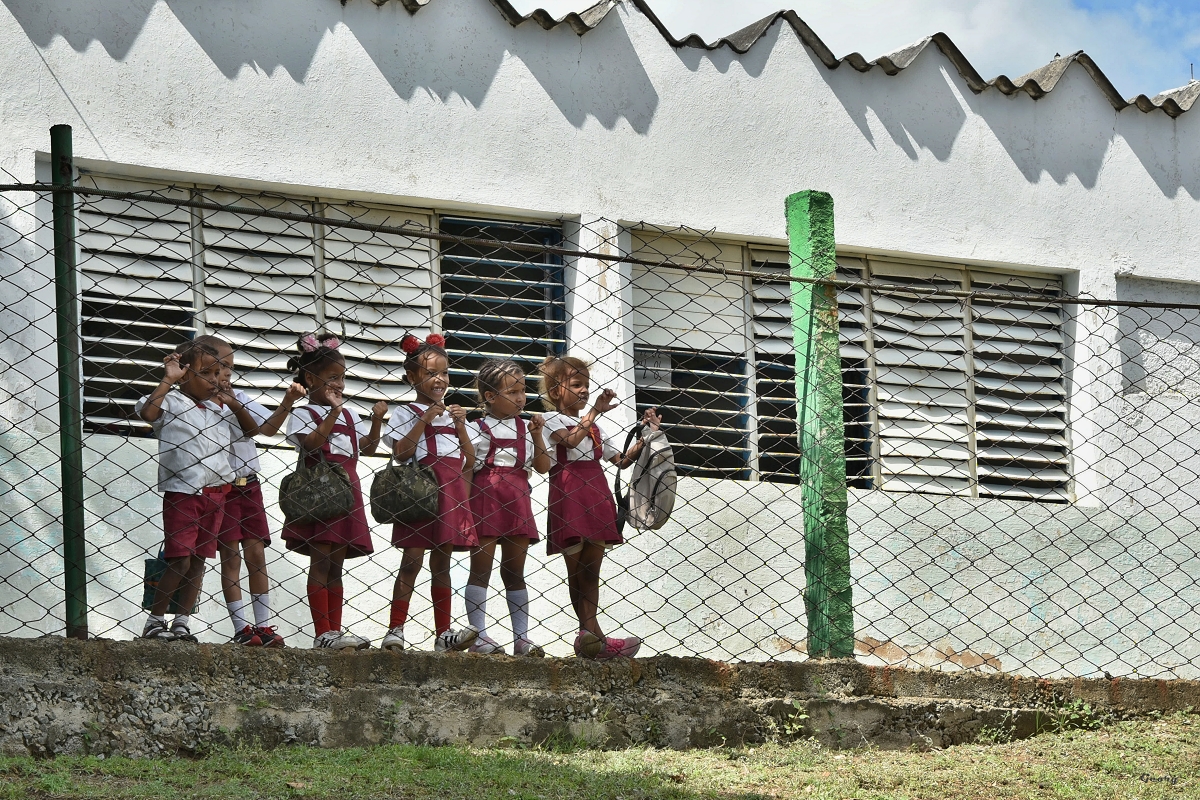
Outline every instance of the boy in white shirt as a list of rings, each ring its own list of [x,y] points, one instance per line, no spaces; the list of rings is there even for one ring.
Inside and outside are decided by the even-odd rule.
[[[190,631],[188,612],[196,603],[202,584],[205,558],[215,557],[226,495],[235,477],[229,450],[234,439],[257,434],[256,422],[232,393],[222,388],[223,378],[232,368],[232,348],[215,346],[207,341],[191,342],[165,358],[164,378],[149,396],[138,401],[135,410],[143,420],[151,424],[159,440],[158,490],[163,492],[164,556],[168,565],[159,583],[143,633],[143,639],[197,641]],[[185,613],[177,615],[168,629],[165,617],[173,593],[183,585],[180,601]]]

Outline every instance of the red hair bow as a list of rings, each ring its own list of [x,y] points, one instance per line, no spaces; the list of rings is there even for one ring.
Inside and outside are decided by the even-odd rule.
[[[407,334],[403,338],[400,344],[402,350],[406,353],[411,354],[416,352],[419,348],[421,344],[420,340],[415,336],[411,334]],[[446,342],[445,338],[441,335],[435,333],[430,335],[426,338],[425,342],[436,347],[444,347]]]

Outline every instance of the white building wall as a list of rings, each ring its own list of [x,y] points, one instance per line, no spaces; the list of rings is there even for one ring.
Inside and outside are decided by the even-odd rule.
[[[783,198],[806,187],[834,195],[840,247],[1024,270],[1064,272],[1081,291],[1109,297],[1117,292],[1115,275],[1178,281],[1197,280],[1200,116],[1113,110],[1081,67],[1073,65],[1046,98],[971,92],[948,61],[931,47],[899,75],[825,68],[786,27],[777,25],[746,54],[670,47],[636,8],[620,2],[596,29],[581,38],[564,26],[546,32],[531,21],[513,29],[487,0],[434,0],[414,16],[395,1],[275,0],[194,3],[130,0],[98,6],[86,0],[0,0],[0,165],[15,180],[30,180],[52,124],[71,123],[79,162],[133,175],[194,177],[453,210],[686,225],[739,241],[783,240]],[[920,625],[926,602],[888,572],[883,548],[926,510],[920,497],[855,497],[856,573],[878,605],[859,607],[861,631],[908,654],[957,640],[952,620]],[[766,547],[798,560],[801,536],[791,526],[758,524],[781,509],[787,487],[695,484],[677,518],[681,570]],[[1095,434],[1125,419],[1111,386],[1075,385],[1077,468],[1082,494],[1108,504],[1121,497],[1119,464]],[[615,554],[613,582],[634,597],[663,576],[640,538]],[[19,421],[18,394],[51,424],[57,418],[52,390],[37,394],[4,378],[5,422]],[[710,597],[689,612],[660,611],[656,621],[672,631],[716,625],[724,602]],[[997,597],[1014,633],[994,640],[1002,664],[1021,636],[1022,608],[1010,591]],[[762,614],[749,636],[766,655],[770,613],[802,617],[800,603],[782,611],[765,595]],[[590,260],[576,265],[576,274],[607,275],[622,283],[621,305],[630,302],[628,270]],[[1026,514],[992,501],[958,500],[990,523]],[[571,316],[580,341],[602,335],[598,322],[616,307]],[[601,368],[627,383],[632,344],[623,336],[619,358]],[[16,469],[53,480],[18,441]],[[47,332],[27,334],[18,316],[0,323],[5,339],[35,335],[48,346]],[[739,522],[710,514],[716,501],[733,501]],[[8,249],[3,255],[6,284],[14,265],[35,259]],[[804,638],[793,622],[772,629],[786,643]],[[726,550],[714,543],[756,532],[761,538]],[[1157,664],[1195,658],[1194,651],[1170,650]],[[945,600],[956,591],[931,579],[929,593]],[[55,516],[50,505],[33,503],[21,513]],[[1200,549],[1194,529],[1177,535],[1194,552]],[[1021,565],[1006,573],[1013,582],[1033,581]],[[122,553],[136,581],[140,554]],[[1142,529],[1122,517],[1105,531]],[[1061,653],[1048,669],[1076,670]],[[1088,657],[1089,666],[1119,663],[1103,654]],[[909,511],[867,513],[873,502]],[[1051,610],[1045,621],[1070,619],[1069,609]],[[908,551],[932,570],[938,557]],[[567,605],[552,592],[545,600],[555,609]]]

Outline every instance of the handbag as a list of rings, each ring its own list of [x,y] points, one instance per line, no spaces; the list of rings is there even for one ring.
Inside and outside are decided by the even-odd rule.
[[[156,557],[145,559],[144,588],[142,603],[142,608],[147,611],[151,610],[157,591],[158,585],[167,568],[167,563],[161,547]],[[171,598],[167,613],[175,615],[184,613],[181,601],[183,587],[182,585],[176,589]],[[198,599],[197,604],[187,613],[194,614],[198,612]]]
[[[374,475],[370,491],[371,516],[380,524],[408,524],[425,522],[434,519],[438,512],[439,483],[433,469],[427,465],[421,465],[414,460],[403,464],[389,464]]]
[[[354,506],[354,490],[349,476],[343,466],[327,461],[323,450],[318,452],[320,460],[311,467],[305,465],[303,452],[299,456],[297,469],[282,479],[279,489],[279,505],[288,523],[312,523],[324,521],[349,514]]]

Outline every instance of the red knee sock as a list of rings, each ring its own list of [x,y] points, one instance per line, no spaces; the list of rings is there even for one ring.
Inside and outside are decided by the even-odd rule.
[[[439,634],[450,629],[451,605],[452,589],[448,587],[431,587],[431,593],[434,609],[435,633]]]
[[[402,627],[406,622],[410,605],[409,601],[402,601],[398,599],[393,599],[390,618],[389,628],[393,628]]]
[[[315,636],[320,636],[331,629],[328,590],[324,586],[309,584],[307,588],[307,594],[314,626]]]
[[[344,603],[344,594],[343,587],[328,587],[329,607],[329,613],[331,629],[336,630],[343,630],[342,625],[342,614]]]

